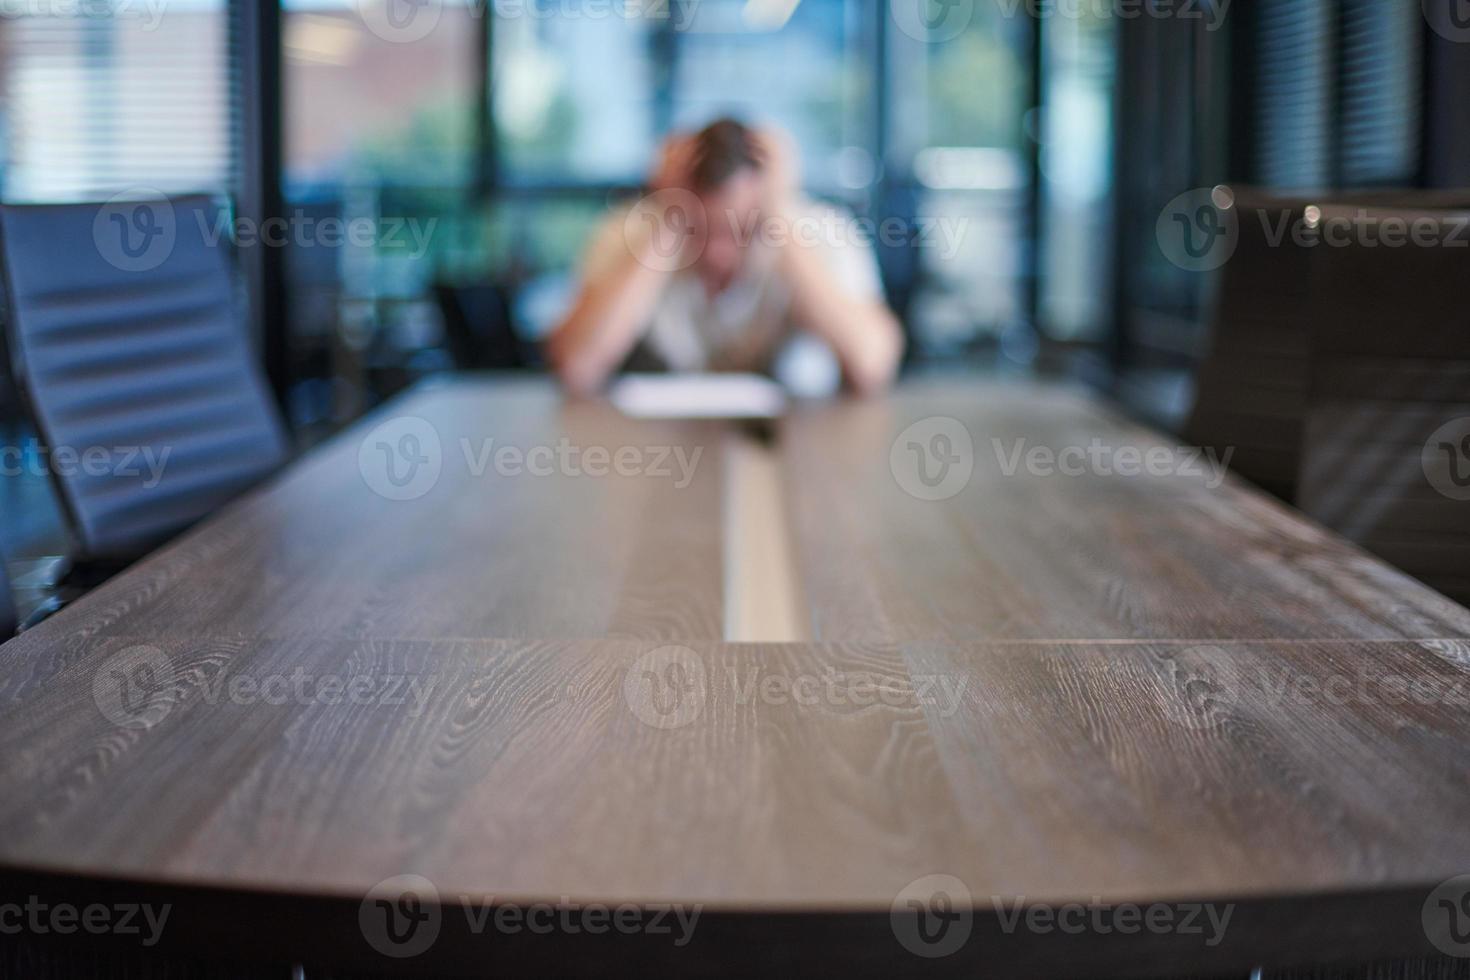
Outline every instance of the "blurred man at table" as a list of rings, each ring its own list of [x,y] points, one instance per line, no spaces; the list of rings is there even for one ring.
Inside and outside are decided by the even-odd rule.
[[[903,349],[902,331],[883,301],[877,263],[870,243],[843,211],[809,202],[800,193],[795,155],[784,136],[725,118],[692,135],[674,135],[665,144],[647,196],[631,208],[613,213],[594,237],[583,263],[581,288],[571,310],[547,342],[550,361],[566,386],[579,394],[595,391],[615,372],[624,368],[682,371],[749,371],[780,374],[781,365],[806,354],[806,366],[825,358],[851,389],[863,394],[884,388],[894,377]]]

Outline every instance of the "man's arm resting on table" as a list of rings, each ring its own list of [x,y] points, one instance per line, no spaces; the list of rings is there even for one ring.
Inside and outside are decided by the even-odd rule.
[[[791,291],[793,313],[797,322],[827,342],[835,352],[848,385],[861,395],[885,389],[893,381],[904,350],[904,337],[896,318],[881,301],[848,295],[816,249],[788,241],[782,248],[781,269]]]
[[[669,275],[627,251],[616,269],[584,284],[570,312],[548,339],[546,350],[552,367],[564,385],[577,394],[590,394],[599,389],[635,346],[649,322]]]

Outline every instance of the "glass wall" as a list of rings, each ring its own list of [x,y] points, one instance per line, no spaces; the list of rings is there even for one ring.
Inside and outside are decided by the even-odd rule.
[[[982,336],[995,335],[1027,318],[1026,283],[1034,273],[1030,214],[1031,174],[1025,125],[1030,107],[1032,25],[1020,5],[993,4],[953,5],[893,2],[889,6],[887,99],[892,132],[884,162],[904,189],[916,226],[925,230],[926,245],[916,249],[913,294],[907,313],[919,349],[932,355],[955,354]]]
[[[1112,257],[1113,108],[1116,78],[1116,23],[1109,17],[1097,15],[1083,4],[1081,16],[1043,21],[1043,98],[1039,166],[1042,185],[1040,225],[1042,266],[1038,318],[1048,336],[1060,342],[1104,342],[1112,311],[1110,284]]]
[[[284,187],[288,215],[295,223],[286,246],[291,374],[296,380],[288,401],[294,422],[300,427],[349,419],[402,384],[416,366],[440,367],[437,315],[429,296],[435,271],[453,254],[460,229],[451,225],[473,201],[478,159],[482,9],[465,1],[414,5],[392,0],[285,0],[282,20]]]

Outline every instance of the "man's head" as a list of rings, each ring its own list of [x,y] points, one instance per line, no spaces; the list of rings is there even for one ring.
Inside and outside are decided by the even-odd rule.
[[[689,177],[691,189],[703,203],[706,239],[697,267],[701,276],[713,288],[722,289],[736,277],[744,259],[743,241],[755,227],[765,195],[760,148],[755,132],[737,120],[726,118],[711,123],[695,135]]]
[[[754,132],[738,120],[726,117],[712,122],[694,136],[694,149],[690,175],[693,191],[704,194],[717,190],[744,171],[761,169]]]

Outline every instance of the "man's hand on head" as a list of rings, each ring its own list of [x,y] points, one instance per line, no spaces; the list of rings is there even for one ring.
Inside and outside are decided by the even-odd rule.
[[[649,186],[653,192],[671,189],[691,189],[692,175],[697,153],[697,144],[694,136],[681,133],[673,133],[664,141],[657,161],[650,175]]]
[[[753,133],[754,150],[759,159],[764,189],[764,206],[768,213],[785,213],[793,206],[799,194],[800,182],[800,166],[799,155],[790,137],[782,131],[774,129],[764,129]]]

